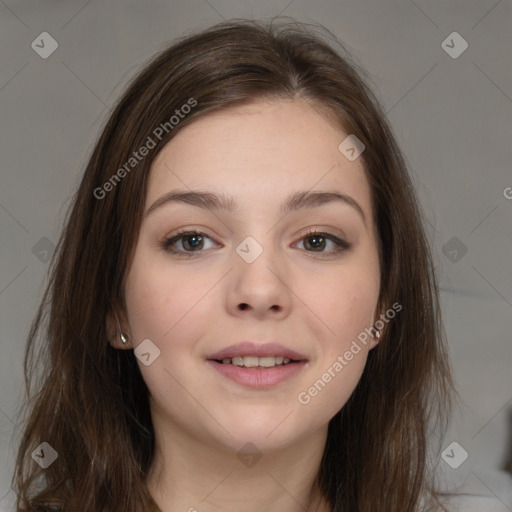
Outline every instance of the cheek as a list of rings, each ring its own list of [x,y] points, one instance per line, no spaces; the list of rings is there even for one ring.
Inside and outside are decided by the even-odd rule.
[[[309,378],[298,397],[298,402],[308,408],[309,417],[327,421],[343,407],[358,384],[365,367],[372,337],[365,329],[369,329],[373,323],[373,313],[378,299],[380,283],[378,273],[378,265],[373,265],[374,262],[361,259],[357,264],[347,266],[338,272],[333,273],[316,287],[316,291],[311,297],[311,309],[317,312],[322,321],[318,321],[317,317],[310,315],[310,328],[315,334],[318,345],[318,355]]]
[[[365,329],[372,325],[374,309],[379,295],[379,287],[378,268],[374,271],[363,265],[353,265],[332,273],[322,279],[304,282],[303,296],[308,298],[303,302],[313,314],[306,315],[318,340],[323,340],[325,350],[332,355],[349,346],[352,340]]]
[[[196,341],[205,335],[211,322],[212,311],[211,294],[205,295],[205,290],[212,290],[220,278],[210,272],[196,272],[186,271],[181,267],[155,263],[155,256],[141,252],[135,257],[126,282],[126,296],[128,319],[135,346],[145,339],[149,339],[158,346],[161,352],[162,360],[168,359],[175,364],[180,360],[185,351],[194,351]]]
[[[332,345],[337,349],[336,352],[348,350],[354,340],[361,339],[365,337],[360,335],[373,325],[374,316],[373,314],[378,298],[378,291],[377,287],[369,285],[369,283],[362,282],[344,295],[337,303],[339,307],[330,309],[331,316],[329,319],[333,326],[335,333],[332,338],[337,340],[337,343]]]
[[[307,417],[310,422],[310,428],[312,429],[329,422],[332,417],[344,407],[359,382],[367,360],[368,350],[361,346],[357,354],[352,354],[352,359],[348,361],[343,352],[337,356],[329,360],[313,379],[300,392],[297,396],[297,401],[303,409],[303,418]]]
[[[378,287],[362,279],[357,288],[348,293],[324,295],[325,306],[325,323],[329,325],[329,331],[323,330],[323,336],[318,337],[318,358],[313,366],[308,379],[297,398],[298,402],[308,409],[307,414],[314,423],[312,427],[318,422],[328,422],[347,402],[357,385],[365,368],[372,338],[365,330],[371,327],[373,318],[372,313],[378,297]]]
[[[204,292],[211,289],[218,280],[213,276],[195,273],[187,273],[179,268],[154,263],[154,254],[151,258],[142,251],[135,258],[126,281],[126,297],[128,320],[135,348],[145,339],[151,340],[161,352],[148,367],[138,361],[139,367],[155,403],[162,407],[169,403],[169,397],[173,396],[173,407],[167,411],[168,415],[174,410],[186,410],[190,405],[181,384],[187,382],[190,376],[198,372],[193,365],[195,358],[190,356],[195,354],[197,341],[207,335],[212,306]]]

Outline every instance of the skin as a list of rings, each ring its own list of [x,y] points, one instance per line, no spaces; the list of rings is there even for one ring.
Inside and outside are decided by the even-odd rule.
[[[378,320],[379,265],[369,186],[360,157],[351,163],[337,148],[347,135],[304,99],[261,101],[204,116],[182,130],[162,150],[150,169],[145,211],[162,195],[172,190],[198,189],[231,195],[239,204],[238,213],[206,209],[180,203],[169,203],[153,211],[143,221],[132,264],[126,276],[127,315],[122,317],[121,328],[130,336],[127,346],[113,339],[112,343],[117,349],[132,349],[148,338],[160,349],[160,355],[148,367],[137,361],[150,392],[150,403],[156,438],[156,453],[147,481],[148,488],[163,512],[264,511],[294,512],[329,510],[320,497],[315,481],[324,448],[329,420],[344,406],[362,375],[368,353],[378,342],[374,338],[315,396],[305,406],[297,401],[298,394],[309,389],[350,347],[358,334]],[[208,355],[243,340],[276,341],[307,356],[308,364],[290,379],[267,389],[251,389],[227,379],[205,362]],[[367,221],[349,204],[331,203],[282,215],[278,208],[290,193],[304,190],[335,191],[348,195],[359,204]],[[164,251],[159,244],[176,234],[179,227],[204,232],[202,252],[192,252],[189,236],[173,244],[178,254]],[[337,236],[352,244],[349,249],[335,254],[335,244],[329,241],[317,251],[306,236],[310,228]],[[246,263],[235,250],[248,235],[253,237],[264,251],[253,263]],[[247,467],[236,454],[249,441],[262,457]],[[111,318],[110,331],[118,330]],[[179,256],[188,249],[192,257]]]

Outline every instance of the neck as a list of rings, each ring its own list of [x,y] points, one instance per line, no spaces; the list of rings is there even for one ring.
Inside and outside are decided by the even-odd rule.
[[[146,482],[149,491],[162,512],[212,512],[220,510],[227,512],[310,512],[329,512],[330,508],[320,491],[316,479],[319,470],[327,433],[326,427],[293,444],[278,450],[259,452],[251,456],[242,456],[237,450],[202,440],[194,434],[168,423],[155,425],[155,454]]]

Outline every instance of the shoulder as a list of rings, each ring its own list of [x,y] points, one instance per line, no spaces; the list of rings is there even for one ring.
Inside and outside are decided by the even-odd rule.
[[[444,502],[447,510],[450,512],[510,512],[512,509],[512,480],[506,473],[494,471],[488,471],[478,477],[472,471],[464,483],[451,491],[447,491]]]
[[[450,512],[510,512],[510,507],[508,506],[498,498],[493,496],[465,495],[462,494],[458,495],[454,495],[450,496],[446,503],[446,509]],[[437,512],[443,512],[440,508]]]

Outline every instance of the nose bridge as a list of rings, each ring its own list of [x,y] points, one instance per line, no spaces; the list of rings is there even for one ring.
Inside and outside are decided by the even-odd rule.
[[[238,310],[249,308],[261,314],[267,311],[282,311],[288,308],[289,302],[289,291],[284,283],[286,282],[286,273],[283,263],[284,255],[280,255],[272,239],[272,233],[266,233],[262,231],[258,234],[245,237],[236,247],[235,270],[232,275],[233,283],[230,300],[230,305]]]
[[[279,266],[279,251],[276,251],[273,243],[271,234],[260,233],[255,236],[250,235],[244,238],[236,247],[237,260],[236,265],[240,277],[255,275],[259,281],[269,274],[274,280]]]

